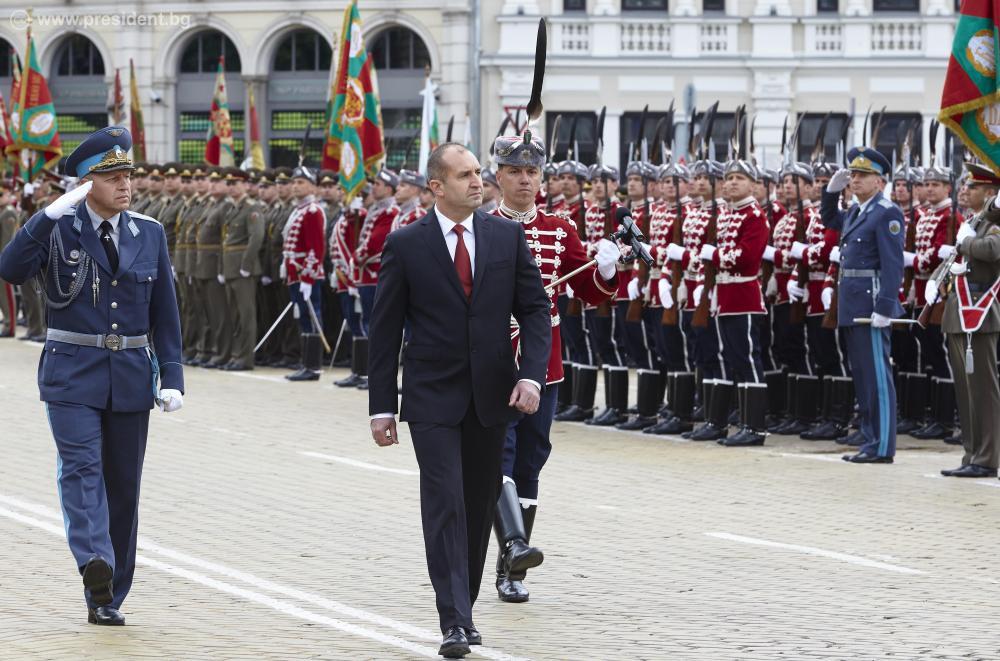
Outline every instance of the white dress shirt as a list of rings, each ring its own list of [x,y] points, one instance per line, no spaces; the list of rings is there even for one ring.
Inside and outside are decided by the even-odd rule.
[[[104,219],[85,202],[86,209],[91,219],[93,228],[99,238],[101,235],[100,227],[103,221],[107,220],[112,227],[111,236],[116,249],[119,247],[119,242],[120,232],[119,228],[120,212],[115,214],[111,218]]]
[[[447,217],[435,206],[433,210],[438,219],[451,259],[454,261],[459,235],[454,230],[455,225],[462,225],[465,229],[462,236],[469,254],[472,271],[475,272],[475,237],[472,213],[459,223]],[[372,415],[370,419],[389,418],[395,418],[394,413],[380,413]],[[540,393],[541,387],[539,383],[530,379],[522,379],[518,382],[526,382],[535,386]]]

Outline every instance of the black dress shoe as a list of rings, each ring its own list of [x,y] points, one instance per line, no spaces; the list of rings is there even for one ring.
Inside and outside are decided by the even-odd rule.
[[[810,427],[808,423],[793,418],[788,420],[783,424],[776,427],[772,433],[776,435],[786,435],[797,436],[809,430]]]
[[[943,439],[943,443],[951,445],[963,445],[963,441],[962,434],[960,428],[951,436]]]
[[[669,419],[665,420],[643,430],[644,434],[665,435],[678,435],[692,430],[693,424],[689,422],[682,421],[679,417],[675,416]]]
[[[950,472],[949,476],[967,478],[988,478],[997,477],[997,469],[974,464],[969,464],[960,468]]]
[[[82,575],[84,587],[89,590],[92,602],[97,606],[106,606],[113,601],[113,570],[107,561],[99,556],[94,556],[85,565]]]
[[[634,431],[643,430],[656,424],[657,424],[657,418],[652,416],[645,416],[637,415],[625,422],[615,425],[617,429],[629,431]]]
[[[942,469],[940,472],[941,475],[947,477],[953,476],[955,473],[960,471],[966,467],[963,465],[958,468],[954,469]]]
[[[731,437],[720,439],[716,442],[726,447],[743,447],[760,446],[764,445],[765,439],[765,434],[753,431],[747,427]]]
[[[251,366],[240,363],[233,362],[226,365],[221,368],[222,370],[227,371],[249,371],[255,369]]]
[[[922,428],[923,424],[918,420],[911,418],[902,418],[897,423],[897,435],[909,434],[912,432]]]
[[[296,382],[311,381],[318,381],[320,378],[320,372],[303,368],[289,375],[285,375],[285,378],[290,381]]]
[[[462,658],[471,652],[468,640],[462,627],[458,626],[453,626],[445,632],[443,641],[438,653],[445,658]]]
[[[726,438],[728,434],[728,427],[719,427],[710,422],[706,422],[692,432],[687,438],[693,441],[715,441]]]
[[[361,377],[361,382],[355,388],[359,390],[365,391],[369,390],[369,382],[367,377]]]
[[[843,455],[842,459],[847,462],[853,463],[872,464],[893,464],[893,457],[889,456],[884,457],[863,452],[858,453],[853,455]]]
[[[118,610],[109,606],[102,606],[92,609],[88,609],[88,623],[92,624],[110,626],[123,626],[125,623],[125,618]]]
[[[593,409],[585,409],[575,404],[573,404],[561,413],[557,414],[554,419],[558,421],[584,422],[592,417],[594,413]]]
[[[482,645],[482,637],[480,633],[474,625],[473,626],[464,628],[464,632],[470,646],[475,645]]]
[[[921,428],[913,431],[908,435],[921,440],[930,440],[934,439],[939,440],[947,438],[952,435],[952,430],[939,422],[934,421]]]
[[[354,373],[352,373],[347,377],[333,382],[335,386],[344,388],[351,387],[357,387],[363,381],[362,377]]]
[[[836,439],[836,444],[847,445],[853,447],[860,447],[864,442],[864,433],[859,429],[842,438]]]
[[[205,369],[216,369],[220,366],[218,364],[211,362],[204,362],[199,365],[199,366]]]
[[[848,436],[848,430],[838,423],[831,421],[824,421],[814,425],[804,432],[799,435],[801,439],[817,441],[822,440],[834,440]]]
[[[504,559],[505,569],[507,574],[520,574],[528,570],[541,565],[544,560],[544,555],[540,548],[531,546],[519,539],[511,541],[504,555]]]
[[[529,600],[529,593],[522,581],[513,581],[505,576],[497,576],[496,587],[499,599],[504,602],[509,603],[523,603]]]
[[[627,413],[621,411],[615,408],[606,408],[603,412],[593,418],[585,420],[585,424],[596,426],[613,426],[626,421],[628,417]]]

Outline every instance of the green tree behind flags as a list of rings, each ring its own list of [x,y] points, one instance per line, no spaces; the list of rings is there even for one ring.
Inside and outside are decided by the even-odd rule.
[[[44,168],[53,169],[62,155],[57,120],[51,95],[38,63],[34,43],[29,30],[27,38],[26,65],[15,85],[16,100],[12,98],[12,108],[10,122],[11,144],[6,147],[7,153],[18,153],[20,161],[20,168],[26,179],[33,179]]]
[[[997,76],[997,41],[1000,34],[1000,0],[963,0],[955,31],[955,36],[943,89],[939,119],[961,139],[964,144],[995,172],[1000,172],[1000,91]]]
[[[356,0],[352,0],[346,9],[340,38],[339,59],[335,77],[332,83],[326,118],[327,123],[321,167],[338,172],[348,199],[352,198],[364,185],[366,177],[374,177],[380,167],[385,155],[380,105],[375,71],[364,43],[361,21]]]

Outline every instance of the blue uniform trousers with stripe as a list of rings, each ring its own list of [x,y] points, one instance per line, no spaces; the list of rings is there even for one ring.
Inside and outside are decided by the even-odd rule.
[[[864,442],[858,451],[880,456],[894,456],[896,437],[896,396],[890,361],[891,345],[891,327],[879,328],[865,326],[842,326],[840,330],[846,341],[860,414],[860,428],[864,435]]]
[[[131,412],[115,412],[72,403],[47,402],[48,419],[58,452],[58,468],[57,483],[68,543],[80,572],[94,555],[104,558],[113,568],[113,608],[120,608],[132,585],[135,567],[139,488],[149,422],[149,411]],[[85,597],[89,607],[95,607],[87,590]]]
[[[503,453],[502,468],[503,475],[514,480],[519,498],[534,501],[538,499],[538,486],[540,473],[551,452],[550,432],[554,417],[558,400],[558,385],[550,385],[541,393],[539,407],[535,414],[524,416],[508,425]]]
[[[722,348],[724,369],[723,378],[739,383],[760,383],[764,382],[760,343],[760,334],[759,329],[766,319],[764,315],[744,314],[717,315],[715,322],[719,342]]]

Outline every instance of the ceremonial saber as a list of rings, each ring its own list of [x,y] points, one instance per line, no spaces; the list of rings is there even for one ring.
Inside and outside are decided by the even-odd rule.
[[[919,320],[906,318],[902,318],[898,319],[890,319],[890,324],[919,325]],[[873,322],[870,317],[862,317],[858,318],[854,318],[852,321],[857,324],[862,325],[869,325]]]
[[[345,330],[347,326],[347,321],[348,320],[344,319],[333,350],[332,353],[330,366],[331,370],[336,359],[336,355],[342,340]]]
[[[592,259],[592,260],[555,280],[545,287],[545,290],[549,293],[560,285],[566,282],[578,274],[591,268],[592,267],[597,265],[597,259]]]
[[[307,308],[309,312],[311,321],[321,339],[322,344],[327,352],[332,352],[331,348],[328,343],[323,332],[322,326],[319,322],[313,305],[310,298],[304,298]]]
[[[291,308],[294,303],[289,302],[259,342],[254,349],[255,354],[266,341],[276,328]]]

